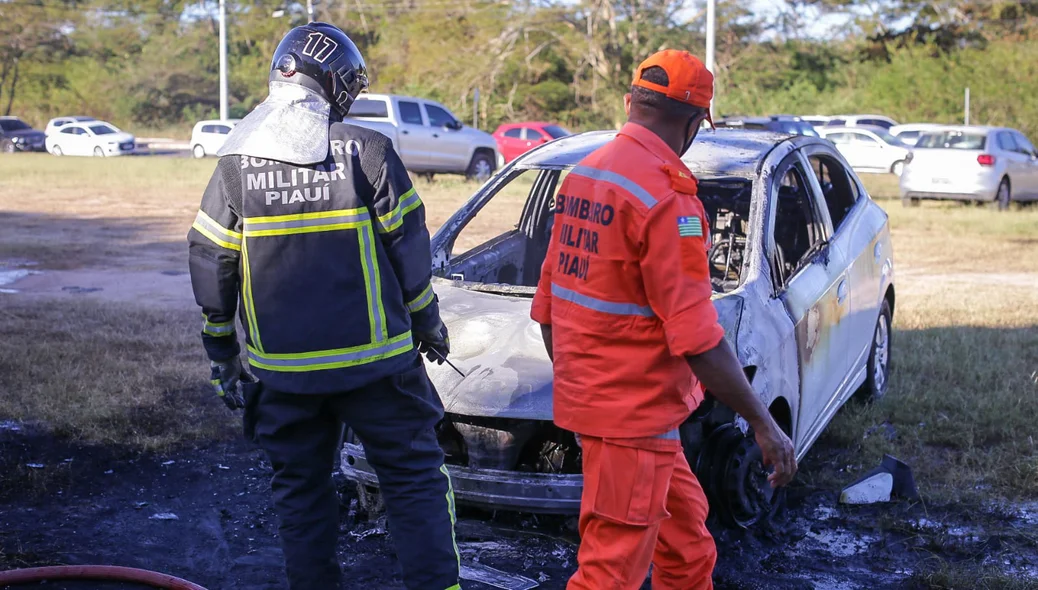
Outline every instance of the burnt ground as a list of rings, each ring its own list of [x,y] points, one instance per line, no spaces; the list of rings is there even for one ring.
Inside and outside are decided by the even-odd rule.
[[[189,579],[210,589],[283,589],[275,518],[268,493],[269,468],[260,452],[244,442],[223,442],[166,456],[137,454],[105,448],[76,446],[24,427],[0,424],[0,570],[53,564],[112,564],[151,569]],[[790,489],[789,508],[760,530],[718,532],[719,560],[715,576],[716,587],[764,589],[966,587],[1038,588],[1038,504],[988,508],[942,507],[903,503],[856,507],[837,506],[835,492],[801,486]],[[457,532],[464,564],[473,567],[486,566],[541,582],[539,588],[560,589],[575,568],[576,539],[570,519],[476,512],[462,508]],[[353,490],[344,481],[340,553],[352,589],[402,589],[390,539],[380,521],[358,510]],[[946,586],[927,585],[927,572],[997,572],[984,587],[945,574]],[[50,589],[129,588],[91,583],[49,583]],[[466,590],[494,588],[477,582],[462,582]]]

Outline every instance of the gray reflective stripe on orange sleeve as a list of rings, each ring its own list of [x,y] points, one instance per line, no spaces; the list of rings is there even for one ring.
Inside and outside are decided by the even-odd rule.
[[[657,439],[670,440],[680,440],[680,434],[678,429],[675,429],[653,437]]]
[[[656,317],[650,306],[643,306],[633,303],[622,303],[606,301],[588,296],[552,283],[551,290],[553,296],[599,312],[616,315],[631,316]]]
[[[571,173],[575,175],[585,177],[593,180],[611,183],[622,188],[637,198],[650,209],[656,205],[658,201],[650,193],[635,182],[615,172],[597,169],[586,166],[577,166],[572,169]]]

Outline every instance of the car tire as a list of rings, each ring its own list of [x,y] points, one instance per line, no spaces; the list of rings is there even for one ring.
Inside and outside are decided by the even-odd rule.
[[[902,197],[902,203],[903,207],[917,207],[920,205],[920,201],[918,198]]]
[[[891,165],[890,172],[899,178],[901,176],[904,170],[905,160],[900,160]]]
[[[194,158],[198,159],[202,159],[207,155],[203,146],[199,144],[195,144],[192,149],[192,154]]]
[[[52,154],[56,156],[62,156],[63,152],[59,145],[54,145],[52,148]]]
[[[103,149],[99,146],[98,146],[94,148],[93,152],[93,156],[96,157],[105,157],[105,155]]]
[[[15,153],[16,149],[14,143],[11,141],[4,141],[2,147],[2,151],[5,153]]]
[[[866,366],[866,380],[857,393],[858,398],[866,402],[873,402],[882,399],[889,390],[891,358],[892,330],[892,311],[888,300],[884,299],[880,309],[880,313],[873,334]]]
[[[1004,177],[1000,183],[995,197],[997,209],[1000,211],[1005,211],[1009,210],[1011,202],[1011,185],[1009,179]]]
[[[494,159],[492,155],[482,151],[477,151],[473,156],[469,166],[466,172],[466,176],[470,179],[482,182],[488,179],[493,173],[495,168],[494,163]]]

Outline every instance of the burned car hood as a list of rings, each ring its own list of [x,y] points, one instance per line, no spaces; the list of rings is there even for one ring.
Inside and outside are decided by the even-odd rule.
[[[539,420],[552,420],[552,365],[545,351],[539,325],[530,319],[531,297],[527,295],[507,295],[475,291],[457,286],[451,281],[434,279],[434,287],[439,299],[441,316],[449,331],[451,346],[450,360],[465,374],[464,378],[447,365],[427,364],[428,371],[448,413],[471,416]],[[743,298],[738,292],[724,295],[715,294],[714,303],[730,343],[735,347],[734,339],[743,309]]]

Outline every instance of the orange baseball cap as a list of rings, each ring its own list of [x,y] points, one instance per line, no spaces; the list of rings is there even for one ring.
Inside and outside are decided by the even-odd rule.
[[[661,93],[674,100],[698,107],[709,109],[713,95],[713,75],[700,60],[686,51],[670,49],[653,54],[638,66],[632,85]],[[642,79],[643,72],[650,67],[661,67],[666,73],[670,84],[665,86]]]

